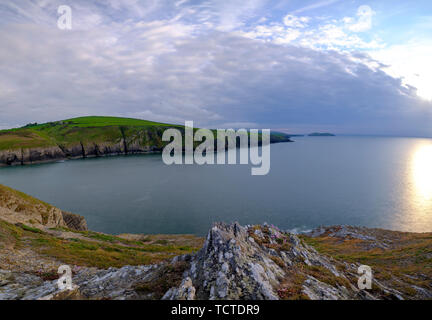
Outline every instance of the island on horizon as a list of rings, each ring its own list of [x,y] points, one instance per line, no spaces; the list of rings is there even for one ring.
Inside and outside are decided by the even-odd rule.
[[[322,137],[335,136],[335,134],[329,133],[325,133],[315,132],[308,135],[309,136],[317,136]]]

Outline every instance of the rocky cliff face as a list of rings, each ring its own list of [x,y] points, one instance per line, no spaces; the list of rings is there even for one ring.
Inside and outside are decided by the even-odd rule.
[[[65,158],[65,154],[63,152],[59,147],[55,146],[51,146],[51,147],[24,149],[0,150],[0,166],[11,165],[15,165],[34,164],[43,162],[54,161]]]
[[[73,159],[97,157],[116,155],[136,154],[153,152],[161,150],[159,146],[153,145],[145,145],[132,141],[129,146],[121,139],[118,143],[108,142],[88,143],[82,143],[65,146],[57,146],[38,148],[24,149],[4,150],[0,151],[0,166],[21,165],[35,164],[62,160]]]
[[[154,152],[160,152],[167,143],[162,141],[163,132],[170,127],[164,127],[154,126],[150,128],[130,127],[106,127],[106,131],[93,128],[82,128],[72,127],[62,133],[60,141],[53,137],[43,143],[50,145],[43,147],[12,147],[0,150],[0,166],[23,165],[57,161],[61,160],[82,158],[99,157],[113,155],[119,155],[138,154]],[[291,142],[288,136],[281,134],[271,134],[270,143],[287,142]],[[82,131],[86,134],[84,139],[79,135],[76,134]],[[180,130],[184,136],[184,128],[176,127],[179,131]],[[3,137],[7,136],[8,132],[3,132]],[[9,132],[11,136],[14,132]]]
[[[64,211],[62,211],[62,217],[65,224],[67,228],[74,230],[80,231],[84,231],[88,230],[87,223],[84,217],[79,215]]]
[[[358,250],[366,254],[371,250],[378,250],[376,246],[369,246],[374,243],[388,246],[382,250],[387,257],[391,245],[396,245],[397,237],[405,234],[373,229],[346,227],[319,228],[309,235],[297,235],[282,231],[273,226],[241,226],[237,224],[226,225],[218,222],[209,232],[203,247],[197,254],[179,256],[166,263],[143,266],[127,266],[102,270],[94,268],[74,267],[73,282],[75,286],[71,292],[60,292],[57,287],[56,280],[46,281],[35,275],[4,270],[0,272],[0,299],[178,299],[182,300],[205,299],[316,299],[333,300],[358,299],[428,299],[432,297],[432,282],[427,272],[422,267],[419,272],[404,275],[400,273],[387,277],[379,276],[384,271],[379,264],[372,266],[377,277],[373,279],[373,286],[371,290],[360,290],[357,285],[358,276],[357,269],[360,263],[336,259],[329,255],[320,253],[307,243],[311,241],[329,241],[337,244],[342,255],[351,242],[367,246]],[[417,245],[420,238],[429,241],[430,235],[415,236]]]
[[[50,228],[63,227],[75,230],[87,230],[87,226],[84,218],[75,214],[64,212],[59,209],[41,201],[17,191],[7,187],[0,185],[0,219],[8,222],[14,224],[20,223],[37,227],[43,227]]]

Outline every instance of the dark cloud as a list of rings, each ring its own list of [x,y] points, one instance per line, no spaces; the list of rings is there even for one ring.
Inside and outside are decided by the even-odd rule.
[[[114,14],[116,1],[112,0],[110,9],[81,5],[80,28],[69,31],[62,31],[46,23],[5,23],[0,30],[0,49],[0,98],[1,126],[6,127],[36,121],[40,122],[84,115],[116,115],[179,123],[191,119],[201,126],[251,125],[274,128],[292,128],[296,130],[312,130],[316,128],[328,128],[337,133],[363,133],[431,135],[432,105],[417,98],[414,90],[401,85],[401,80],[390,77],[382,71],[383,65],[377,64],[365,54],[317,50],[293,46],[281,46],[242,37],[229,32],[216,31],[191,23],[183,23],[173,14],[163,19],[154,20],[156,8],[138,13],[142,18],[151,15],[151,19],[127,19],[120,21],[109,17]],[[118,10],[127,16],[126,8],[118,2]],[[46,18],[39,15],[38,21],[49,21],[49,13]],[[101,10],[108,10],[111,15],[103,15]]]

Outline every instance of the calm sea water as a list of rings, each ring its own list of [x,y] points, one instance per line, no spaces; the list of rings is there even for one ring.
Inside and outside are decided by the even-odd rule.
[[[250,224],[267,222],[285,229],[305,230],[321,225],[349,224],[417,232],[432,231],[432,140],[411,138],[352,137],[301,137],[294,142],[271,145],[271,172],[266,176],[251,176],[249,165],[166,166],[159,155],[148,155],[78,160],[32,166],[5,168],[0,168],[0,182],[41,199],[63,209],[85,216],[90,228],[97,231],[112,233],[191,233],[201,235],[206,233],[213,221],[238,221],[243,224]]]

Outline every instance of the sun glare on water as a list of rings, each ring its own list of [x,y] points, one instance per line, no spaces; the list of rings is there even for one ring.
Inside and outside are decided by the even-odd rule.
[[[428,201],[432,200],[432,145],[423,145],[416,150],[413,156],[412,163],[412,168],[413,180],[415,188],[417,195],[421,197],[423,201]]]

